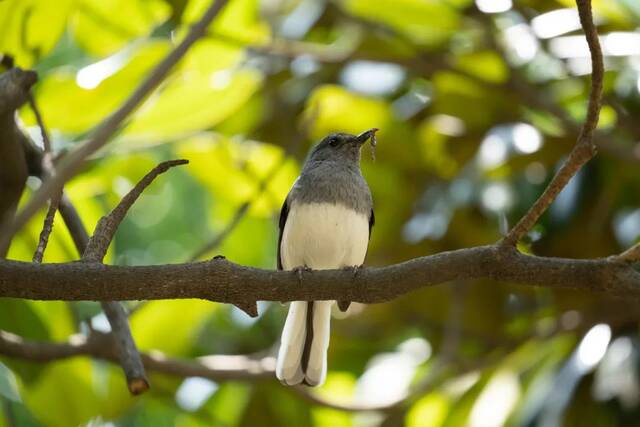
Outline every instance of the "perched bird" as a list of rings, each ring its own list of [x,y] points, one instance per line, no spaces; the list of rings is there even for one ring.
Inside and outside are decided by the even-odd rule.
[[[279,220],[278,269],[302,271],[353,267],[355,271],[363,264],[374,220],[372,197],[368,186],[360,170],[361,146],[371,138],[374,144],[376,128],[364,132],[357,136],[344,133],[330,134],[312,149],[298,177],[283,204]],[[282,334],[276,369],[277,378],[286,385],[303,384],[313,386],[321,385],[326,378],[331,309],[334,301],[296,301],[291,303]],[[340,309],[346,310],[349,302],[339,302]]]

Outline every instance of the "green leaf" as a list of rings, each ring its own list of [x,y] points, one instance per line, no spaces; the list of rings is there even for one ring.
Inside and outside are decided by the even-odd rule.
[[[436,427],[442,425],[448,412],[450,405],[449,399],[443,395],[438,393],[432,393],[417,401],[411,408],[406,417],[406,427]]]
[[[433,46],[445,42],[460,26],[460,17],[458,11],[443,0],[342,0],[342,5],[349,12],[365,18],[383,23],[402,33],[417,43],[428,46]]]
[[[211,33],[236,40],[241,43],[254,44],[259,44],[268,43],[270,36],[270,32],[268,24],[260,18],[260,2],[257,0],[231,0],[222,11],[216,20],[210,26]],[[183,16],[184,23],[192,23],[198,20],[210,4],[210,0],[191,0],[188,4]]]
[[[173,140],[200,130],[211,128],[236,112],[259,89],[262,79],[260,73],[246,70],[236,72],[222,71],[211,75],[183,74],[168,82],[159,95],[149,100],[134,117],[131,123],[123,133],[128,143],[146,143]]]
[[[99,400],[92,385],[91,364],[89,360],[75,358],[46,365],[46,369],[37,382],[24,388],[23,398],[33,415],[44,424],[50,426],[62,426],[83,425],[98,413]]]
[[[222,385],[203,407],[203,411],[210,415],[210,417],[218,423],[230,427],[237,426],[239,423],[249,401],[251,394],[251,389],[248,384],[237,382],[229,382]]]
[[[509,71],[507,66],[501,56],[496,51],[482,51],[456,56],[456,63],[459,68],[479,78],[492,83],[504,83],[508,77]]]
[[[392,119],[391,111],[387,103],[381,100],[361,96],[350,92],[340,86],[334,85],[324,85],[317,88],[309,97],[305,114],[310,117],[316,115],[311,132],[311,137],[317,140],[332,132],[341,131],[357,134],[367,129],[374,127],[380,128],[379,139],[383,139],[385,134]]]
[[[67,68],[61,68],[47,75],[37,89],[36,96],[39,107],[50,129],[72,134],[86,132],[114,111],[130,94],[149,71],[164,55],[170,46],[167,42],[151,41],[128,47],[117,54],[104,60],[76,72]],[[25,120],[28,124],[35,122],[31,115],[26,115]]]
[[[151,301],[147,303],[130,318],[131,330],[138,346],[142,350],[159,350],[173,356],[185,356],[190,355],[191,347],[200,325],[216,310],[217,305],[208,301],[196,300],[168,300],[166,301]]]
[[[73,0],[60,0],[55,2],[44,0],[9,0],[0,2],[0,52],[12,54],[16,61],[16,65],[26,68],[31,67],[34,63],[52,50],[64,32],[68,17],[72,9]]]
[[[78,44],[90,54],[99,57],[109,55],[121,49],[137,38],[149,35],[155,27],[168,18],[170,9],[163,0],[77,0],[78,4],[71,29]]]

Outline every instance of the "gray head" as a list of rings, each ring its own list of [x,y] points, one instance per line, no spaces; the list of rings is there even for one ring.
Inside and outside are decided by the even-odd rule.
[[[314,147],[309,156],[307,162],[346,162],[355,164],[359,164],[361,149],[362,145],[372,137],[378,129],[372,128],[356,136],[348,133],[334,133],[330,134]]]

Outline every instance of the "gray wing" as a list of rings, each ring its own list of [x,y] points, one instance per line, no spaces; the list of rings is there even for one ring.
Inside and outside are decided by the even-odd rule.
[[[373,207],[371,210],[369,221],[369,240],[371,237],[371,235],[373,227],[375,224],[375,217]]]
[[[279,220],[279,233],[277,249],[277,266],[278,270],[282,270],[283,266],[281,258],[281,245],[284,229],[288,215],[289,211],[288,200],[288,196],[285,200],[281,209]]]

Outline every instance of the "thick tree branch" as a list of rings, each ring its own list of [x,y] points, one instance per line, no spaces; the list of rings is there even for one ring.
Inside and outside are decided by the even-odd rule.
[[[265,270],[237,265],[224,259],[216,259],[204,262],[153,266],[110,266],[92,263],[35,264],[6,260],[0,260],[0,296],[42,300],[138,300],[196,298],[232,304],[252,302],[259,300],[281,301],[312,300],[347,300],[365,303],[385,302],[417,289],[456,280],[490,278],[499,281],[552,288],[565,288],[606,292],[613,295],[640,296],[640,273],[627,264],[605,259],[580,260],[522,255],[514,247],[490,245],[457,250],[414,259],[403,263],[380,268],[362,268],[354,278],[351,272],[340,270],[305,272],[301,284],[295,272]]]
[[[583,124],[575,146],[563,165],[548,185],[543,193],[528,211],[503,239],[502,243],[509,245],[515,245],[535,224],[578,170],[596,154],[596,147],[593,141],[593,135],[598,123],[602,99],[602,93],[604,73],[604,66],[602,53],[596,28],[593,23],[591,5],[590,0],[576,0],[581,23],[585,34],[591,55],[592,69],[591,85],[586,118]]]
[[[50,197],[62,188],[63,184],[78,172],[84,160],[106,144],[113,134],[117,132],[121,125],[127,118],[164,79],[175,65],[198,39],[204,35],[209,25],[222,9],[228,0],[214,0],[201,18],[190,30],[186,36],[153,70],[121,107],[98,126],[90,140],[64,157],[60,162],[57,168],[57,174],[46,180],[25,206],[12,221],[6,222],[1,226],[0,241],[0,248],[7,247],[10,240],[17,231],[24,226],[27,222]]]
[[[22,144],[21,133],[15,121],[15,111],[27,101],[30,89],[37,79],[37,75],[32,71],[27,71],[17,68],[13,68],[0,74],[0,224],[11,221],[26,183],[28,175],[28,166]],[[0,245],[0,259],[6,255],[11,237],[5,235],[6,245]],[[3,60],[10,57],[3,56]]]

